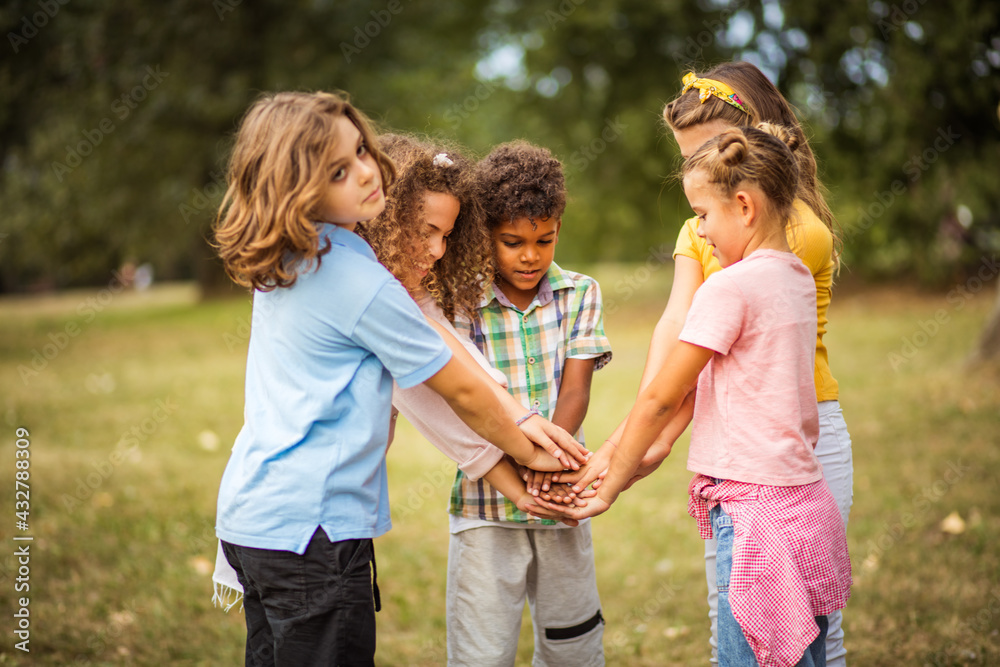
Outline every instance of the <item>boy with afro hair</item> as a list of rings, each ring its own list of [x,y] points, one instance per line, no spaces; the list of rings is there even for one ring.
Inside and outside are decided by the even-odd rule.
[[[470,320],[459,319],[455,328],[469,336],[494,367],[508,376],[508,391],[531,412],[537,412],[584,442],[581,426],[588,407],[592,374],[611,359],[610,345],[604,333],[600,290],[596,280],[561,268],[553,260],[567,198],[562,165],[548,150],[519,140],[498,146],[477,165],[478,186],[493,243],[495,272],[479,308]],[[514,665],[525,597],[529,604],[534,630],[534,665],[585,667],[603,665],[603,620],[597,588],[590,525],[586,520],[575,527],[526,515],[482,480],[473,483],[459,471],[451,495],[447,607],[449,665]],[[541,489],[547,492],[550,479],[546,476]]]

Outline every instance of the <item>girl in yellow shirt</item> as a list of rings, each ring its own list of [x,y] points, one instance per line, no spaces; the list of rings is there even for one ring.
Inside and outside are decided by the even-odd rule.
[[[786,99],[756,66],[745,62],[721,63],[700,76],[690,73],[685,76],[681,93],[664,107],[663,116],[686,160],[706,142],[732,127],[751,126],[764,122],[785,126],[795,134],[799,145],[795,152],[800,177],[793,217],[787,228],[789,246],[813,274],[817,292],[817,338],[814,374],[820,424],[819,438],[814,451],[823,466],[824,476],[836,501],[846,528],[853,492],[853,470],[851,442],[838,400],[838,385],[831,373],[824,339],[834,274],[838,268],[837,238],[833,228],[833,217],[824,199],[822,186],[817,178],[816,160],[798,121]],[[675,270],[669,301],[653,333],[640,388],[640,393],[662,369],[667,358],[676,345],[696,291],[711,274],[722,269],[705,240],[697,235],[697,217],[685,221],[674,249]],[[658,467],[689,422],[694,406],[690,398],[678,416],[667,426],[650,449],[629,486]],[[559,475],[559,480],[571,483],[577,493],[593,494],[582,490],[604,471],[624,431],[624,421],[584,469],[573,475]],[[712,662],[717,663],[717,591],[715,579],[716,540],[705,540],[705,554],[710,606]],[[840,611],[830,614],[826,650],[828,666],[846,666]]]
[[[846,527],[852,501],[853,473],[851,442],[838,400],[838,385],[830,370],[827,349],[823,342],[834,277],[838,265],[837,240],[833,228],[833,217],[824,200],[813,153],[788,102],[758,68],[747,62],[722,63],[698,78],[692,73],[685,76],[682,93],[665,107],[663,115],[684,158],[691,156],[702,144],[730,127],[765,122],[782,124],[797,133],[801,144],[796,152],[801,177],[793,222],[787,228],[789,246],[813,274],[817,292],[817,339],[814,377],[820,417],[820,434],[815,450]],[[669,301],[653,333],[641,386],[650,383],[675,345],[696,291],[708,276],[722,268],[704,239],[697,235],[697,217],[685,221],[674,250],[675,270]],[[840,611],[830,615],[826,650],[828,666],[846,665]],[[706,543],[706,573],[709,585],[710,618],[712,623],[712,660],[716,660],[717,590],[715,586],[715,540]]]

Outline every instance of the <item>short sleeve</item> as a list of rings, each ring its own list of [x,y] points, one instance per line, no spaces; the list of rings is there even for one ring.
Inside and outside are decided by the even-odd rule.
[[[706,279],[711,275],[721,270],[721,266],[712,253],[711,247],[697,234],[698,224],[698,217],[693,217],[686,220],[679,233],[672,256],[675,260],[679,256],[687,257],[697,262],[702,266],[703,276]]]
[[[612,357],[610,342],[604,332],[602,299],[598,283],[592,279],[586,278],[575,288],[583,291],[582,297],[577,300],[577,308],[566,351],[566,358],[585,359],[596,358],[594,370],[598,370],[608,363]]]
[[[351,333],[353,340],[376,356],[400,387],[407,388],[424,382],[443,368],[451,358],[451,352],[440,336],[428,323],[416,304],[402,286],[396,280],[389,280],[381,287],[359,318]]]
[[[727,355],[731,347],[740,336],[746,311],[746,299],[737,285],[727,276],[715,273],[696,292],[684,326],[679,336],[680,340]]]
[[[679,255],[688,257],[697,261],[701,262],[701,254],[698,250],[698,242],[699,238],[696,233],[697,218],[689,218],[682,226],[677,239],[673,253],[674,259]]]

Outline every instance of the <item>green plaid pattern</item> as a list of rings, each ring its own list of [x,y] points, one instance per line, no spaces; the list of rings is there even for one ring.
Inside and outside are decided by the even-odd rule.
[[[517,309],[495,285],[489,286],[477,314],[472,321],[462,318],[454,324],[457,330],[471,339],[493,367],[504,373],[508,379],[508,391],[528,409],[534,407],[546,418],[550,417],[556,405],[564,363],[567,358],[596,359],[595,370],[602,368],[612,357],[610,345],[604,332],[601,296],[598,283],[588,276],[564,270],[553,263],[539,284],[539,292],[525,311]],[[483,480],[472,482],[459,469],[451,494],[450,513],[472,519],[530,524],[555,525],[555,521],[535,519],[518,510],[515,505]],[[584,442],[582,430],[576,436],[580,442]]]

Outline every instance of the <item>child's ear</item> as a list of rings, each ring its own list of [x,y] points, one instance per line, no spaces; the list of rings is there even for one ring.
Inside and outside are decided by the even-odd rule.
[[[749,227],[756,220],[757,207],[757,203],[751,192],[742,190],[736,192],[734,197],[742,223],[745,227]]]
[[[561,228],[561,218],[557,220],[555,230],[555,236],[553,240],[553,244],[558,243],[559,232]]]

